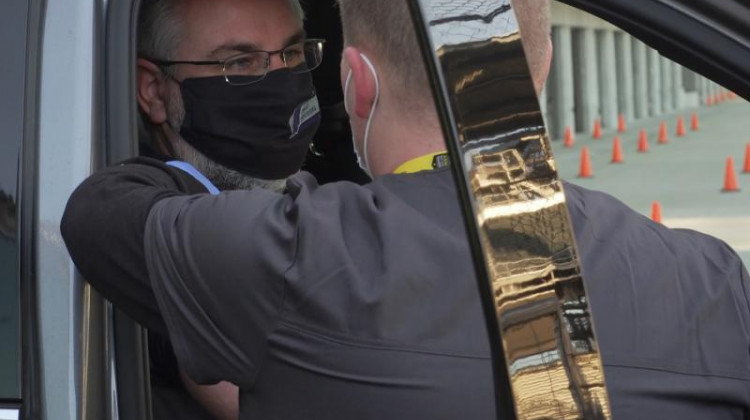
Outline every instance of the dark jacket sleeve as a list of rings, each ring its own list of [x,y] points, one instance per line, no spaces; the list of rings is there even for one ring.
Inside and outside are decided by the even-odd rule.
[[[188,174],[154,159],[146,158],[136,158],[99,171],[83,182],[70,197],[61,222],[61,233],[72,259],[81,274],[99,292],[129,316],[150,329],[166,333],[166,328],[155,299],[145,264],[144,249],[144,229],[151,207],[160,200],[168,197],[206,192],[205,188]]]

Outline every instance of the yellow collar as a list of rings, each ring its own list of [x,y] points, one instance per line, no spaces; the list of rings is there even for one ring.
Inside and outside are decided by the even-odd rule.
[[[441,168],[451,164],[446,151],[439,152],[428,154],[409,160],[398,167],[393,173],[396,174],[413,173]]]

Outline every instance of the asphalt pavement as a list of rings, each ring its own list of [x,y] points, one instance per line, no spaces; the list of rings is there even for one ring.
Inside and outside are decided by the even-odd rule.
[[[735,249],[747,266],[750,266],[750,174],[742,173],[747,145],[750,141],[750,103],[738,98],[714,106],[689,109],[654,119],[641,120],[627,124],[627,131],[621,134],[615,130],[604,131],[600,140],[593,139],[591,135],[577,134],[573,148],[565,148],[562,139],[552,143],[561,178],[585,187],[609,193],[644,215],[651,216],[653,201],[661,203],[663,222],[666,226],[694,229],[722,239]],[[725,177],[726,159],[733,157],[735,172],[740,188],[740,192],[723,192]],[[593,178],[579,178],[582,147],[589,147]],[[619,135],[622,145],[624,163],[611,163],[615,135]],[[639,129],[646,129],[650,150],[646,153],[637,153]],[[667,124],[669,137],[668,144],[658,144],[659,124],[662,119]],[[678,115],[684,116],[687,131],[684,137],[676,137]],[[697,112],[700,126],[699,131],[691,131],[690,126],[692,112]]]

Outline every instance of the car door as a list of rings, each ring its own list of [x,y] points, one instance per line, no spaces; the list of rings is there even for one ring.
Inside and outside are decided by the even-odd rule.
[[[113,322],[110,308],[76,273],[60,237],[59,223],[68,196],[78,183],[103,163],[100,156],[106,146],[101,134],[103,117],[102,98],[104,75],[101,62],[104,34],[104,2],[33,1],[7,1],[0,5],[3,35],[1,43],[7,61],[2,67],[3,103],[2,120],[4,135],[2,142],[3,188],[11,199],[15,220],[4,213],[4,223],[12,222],[8,232],[13,232],[9,257],[16,260],[16,266],[3,264],[3,285],[17,292],[2,296],[11,302],[3,305],[5,323],[17,325],[18,340],[9,340],[7,346],[17,346],[16,358],[0,357],[3,369],[16,363],[17,375],[0,375],[14,395],[0,395],[2,403],[20,408],[20,419],[90,419],[117,418],[117,392]]]

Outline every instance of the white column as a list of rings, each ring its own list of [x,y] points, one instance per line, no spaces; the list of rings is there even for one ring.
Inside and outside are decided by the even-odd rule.
[[[673,75],[672,79],[673,83],[673,89],[674,107],[677,111],[685,107],[685,89],[683,83],[683,70],[682,66],[677,63],[672,62],[672,69]]]
[[[709,83],[708,79],[701,75],[698,75],[699,79],[699,85],[700,99],[701,105],[705,105],[707,101],[707,99],[709,95]]]
[[[678,104],[680,109],[697,106],[701,104],[702,97],[701,92],[701,78],[698,74],[691,70],[682,66],[676,65],[680,74],[676,76],[676,80],[681,81],[682,90],[678,94]]]
[[[633,61],[632,48],[632,38],[629,34],[618,31],[615,35],[617,63],[618,111],[625,115],[626,120],[631,121],[635,118]]]
[[[599,75],[600,96],[602,120],[602,126],[609,129],[617,128],[618,106],[617,87],[617,73],[615,53],[615,47],[614,32],[610,30],[600,30],[598,34]]]
[[[674,95],[672,73],[672,62],[665,57],[661,57],[661,63],[660,67],[661,71],[661,75],[662,107],[662,112],[667,113],[674,111]]]
[[[655,50],[648,47],[648,78],[649,100],[649,116],[659,116],[662,112],[661,74],[660,69],[661,65],[661,55]]]
[[[573,31],[574,59],[574,75],[576,83],[575,100],[577,130],[588,134],[593,131],[594,120],[600,117],[599,86],[596,32],[590,27]]]
[[[649,102],[648,69],[647,49],[646,45],[637,39],[632,39],[632,45],[633,51],[634,87],[635,117],[639,119],[649,117],[649,112],[648,106]]]
[[[573,62],[571,28],[566,26],[554,26],[552,32],[552,37],[555,50],[552,66],[548,95],[550,95],[550,136],[554,138],[561,138],[564,134],[566,127],[575,128]]]

